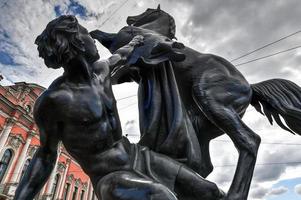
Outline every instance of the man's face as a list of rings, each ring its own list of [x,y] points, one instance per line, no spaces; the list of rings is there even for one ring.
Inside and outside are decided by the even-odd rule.
[[[85,28],[80,25],[79,26],[79,35],[80,39],[84,42],[85,53],[84,54],[86,58],[89,63],[93,63],[99,59],[99,56],[98,51],[96,47],[94,39],[93,39]]]

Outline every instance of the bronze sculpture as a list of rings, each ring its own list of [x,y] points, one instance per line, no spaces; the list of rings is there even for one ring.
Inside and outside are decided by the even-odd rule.
[[[112,76],[114,83],[121,83],[127,81],[135,81],[139,83],[139,103],[141,138],[140,144],[147,146],[154,150],[168,155],[181,161],[181,157],[184,163],[205,177],[213,170],[209,153],[209,141],[225,133],[230,137],[238,150],[239,154],[238,166],[230,188],[225,199],[230,200],[243,200],[247,199],[248,194],[257,155],[257,151],[260,144],[260,137],[255,133],[241,120],[249,104],[253,105],[260,113],[265,114],[271,123],[275,120],[280,127],[292,133],[301,134],[301,88],[290,81],[281,79],[274,79],[250,85],[239,71],[228,61],[215,55],[203,54],[174,42],[175,34],[175,24],[173,18],[159,7],[155,9],[148,9],[140,15],[128,17],[127,22],[129,26],[122,28],[117,34],[107,33],[97,30],[91,32],[92,37],[96,39],[113,52],[136,35],[147,37],[151,34],[154,39],[149,40],[154,42],[147,47],[138,47],[134,52],[134,58],[142,58],[136,63],[132,61],[131,66],[125,66],[113,70]],[[176,54],[186,59],[182,62],[174,62],[172,55]],[[176,138],[183,135],[187,137],[182,140],[190,147],[180,145]],[[156,58],[159,62],[149,62],[148,58]],[[195,134],[198,139],[199,147],[194,143]],[[285,120],[286,126],[282,123],[280,116]],[[181,102],[178,102],[177,93],[181,98]],[[182,131],[188,127],[191,131]],[[189,126],[191,121],[194,130]],[[164,52],[156,51],[164,49]],[[165,57],[170,58],[167,62]],[[196,153],[191,157],[191,153]]]
[[[14,199],[19,200],[32,199],[40,190],[52,171],[57,155],[57,148],[59,141],[63,143],[67,151],[78,161],[85,173],[89,175],[99,200],[133,200],[137,199],[142,200],[152,199],[157,200],[174,200],[178,199],[189,200],[197,199],[210,200],[222,199],[224,195],[215,184],[204,179],[199,175],[184,165],[164,155],[151,151],[146,147],[134,144],[130,144],[128,140],[122,136],[116,103],[111,87],[110,74],[112,69],[128,62],[127,58],[131,55],[135,47],[143,44],[143,37],[136,36],[127,44],[117,50],[108,60],[98,61],[99,57],[94,41],[85,28],[78,24],[75,16],[62,16],[49,23],[43,32],[36,40],[40,57],[44,59],[46,66],[56,69],[60,67],[64,68],[64,74],[55,80],[44,93],[40,96],[35,105],[34,116],[40,132],[41,146],[33,158],[18,187]],[[173,54],[168,59],[177,54]]]

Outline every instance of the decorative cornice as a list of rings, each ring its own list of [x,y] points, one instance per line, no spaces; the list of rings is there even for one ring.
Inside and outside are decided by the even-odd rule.
[[[4,113],[1,109],[0,111],[0,115],[4,117],[4,118],[8,118],[10,116],[6,113]]]
[[[80,178],[76,179],[75,180],[75,186],[80,187],[82,184],[82,182]]]
[[[14,117],[9,117],[5,119],[5,122],[8,124],[13,124],[17,123],[18,119]]]
[[[12,147],[15,151],[16,150],[20,147],[21,144],[25,144],[25,141],[21,135],[22,134],[18,134],[16,135],[10,135],[9,138],[8,145]]]
[[[35,153],[39,147],[40,146],[34,145],[30,145],[28,151],[27,150],[27,154],[29,157],[33,157]]]
[[[58,172],[63,173],[65,171],[66,167],[65,163],[61,162],[58,162],[57,169]]]
[[[36,131],[32,130],[31,130],[27,132],[29,136],[30,135],[32,137],[33,137],[37,134]]]
[[[67,177],[67,181],[71,183],[74,179],[74,175],[73,174],[69,174]]]
[[[83,189],[86,191],[87,191],[88,185],[88,184],[89,183],[85,182],[81,185],[83,185]]]

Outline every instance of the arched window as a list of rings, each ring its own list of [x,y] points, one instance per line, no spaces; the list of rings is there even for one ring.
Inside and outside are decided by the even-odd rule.
[[[55,179],[53,185],[51,195],[52,193],[52,200],[54,200],[57,190],[57,187],[60,179],[60,175],[58,174],[56,174]]]
[[[65,186],[65,190],[63,198],[63,200],[67,200],[68,195],[69,193],[70,187],[70,183],[67,183]]]
[[[21,172],[20,180],[23,178],[24,174],[26,171],[29,165],[31,160],[29,159],[27,159],[24,164],[23,168]]]
[[[85,191],[83,189],[81,192],[80,200],[84,200]]]
[[[31,104],[30,106],[29,104],[25,106],[25,109],[27,113],[30,113],[32,110]]]
[[[74,187],[73,195],[72,196],[72,200],[76,200],[77,195],[78,187]]]
[[[2,178],[3,180],[5,174],[12,159],[13,154],[12,150],[8,149],[4,152],[4,153],[2,158],[0,162],[0,182],[2,182]]]

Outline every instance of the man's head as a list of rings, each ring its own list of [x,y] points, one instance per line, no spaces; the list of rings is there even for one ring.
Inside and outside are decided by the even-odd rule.
[[[71,61],[82,56],[90,63],[94,62],[99,59],[98,52],[93,40],[86,29],[80,25],[75,17],[70,15],[63,15],[49,22],[47,26],[43,32],[37,37],[35,42],[38,46],[39,56],[43,58],[45,63],[47,67],[56,69],[60,67],[65,66]]]

